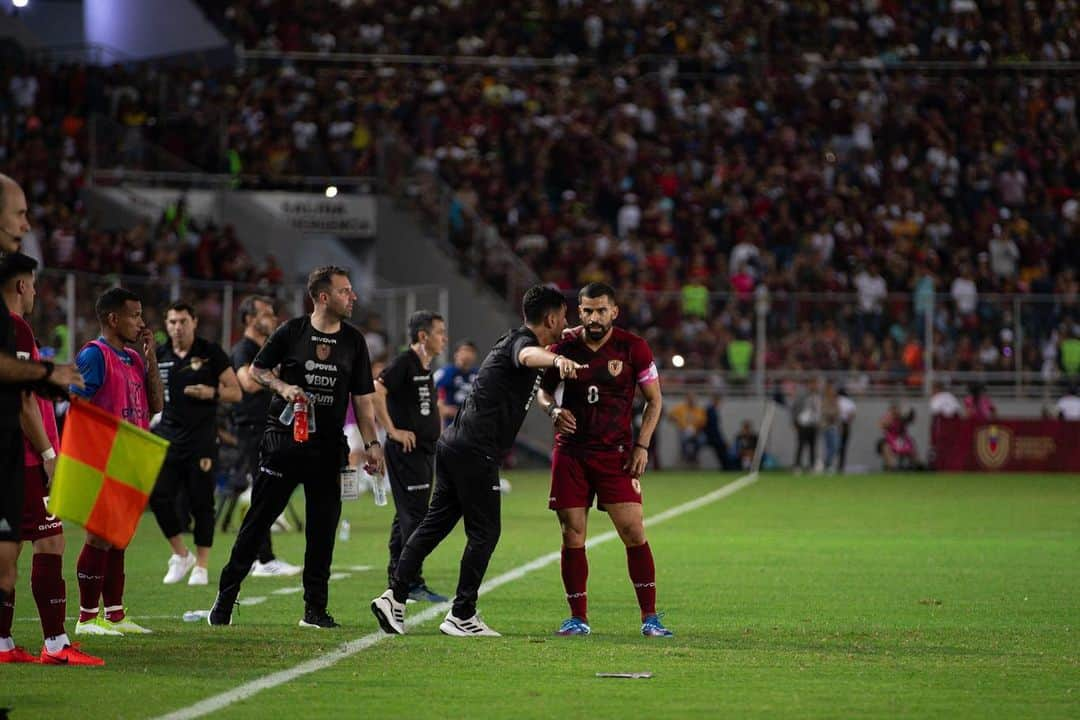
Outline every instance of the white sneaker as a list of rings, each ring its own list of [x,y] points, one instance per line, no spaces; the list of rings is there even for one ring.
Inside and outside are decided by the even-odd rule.
[[[253,564],[251,576],[256,577],[283,577],[294,576],[302,572],[302,566],[296,566],[279,559],[275,559],[266,563],[262,563],[257,561]]]
[[[440,631],[447,635],[458,637],[501,637],[500,633],[492,629],[480,618],[478,614],[474,614],[471,618],[464,620],[455,617],[451,610],[439,627]]]
[[[180,556],[173,553],[168,562],[168,570],[163,579],[163,584],[174,584],[179,583],[196,564],[196,557],[190,550],[186,556]]]
[[[152,634],[153,631],[137,624],[129,618],[125,616],[122,620],[114,622],[110,621],[106,618],[101,621],[104,627],[122,634]]]
[[[192,571],[187,584],[190,586],[203,586],[208,585],[208,569],[196,566]]]
[[[380,596],[372,600],[371,609],[384,632],[391,634],[405,634],[405,603],[398,602],[394,597],[392,589],[388,589]]]
[[[121,632],[106,627],[103,618],[96,617],[86,621],[80,621],[76,623],[75,632],[76,635],[115,636],[122,636]]]
[[[285,533],[293,531],[290,523],[283,512],[278,517],[271,526],[271,532],[278,533]]]

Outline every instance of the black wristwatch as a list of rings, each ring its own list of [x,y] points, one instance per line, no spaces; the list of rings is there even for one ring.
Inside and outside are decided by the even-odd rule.
[[[373,447],[380,447],[381,443],[377,439],[365,444],[364,447],[365,452],[369,450]]]
[[[45,368],[46,372],[41,381],[47,381],[52,375],[54,371],[55,367],[54,363],[48,360],[44,360],[39,363]]]

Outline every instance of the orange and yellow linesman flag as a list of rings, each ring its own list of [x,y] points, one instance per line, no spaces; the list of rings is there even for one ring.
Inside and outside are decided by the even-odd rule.
[[[118,418],[87,402],[74,399],[67,415],[48,506],[49,512],[57,517],[75,522],[118,548],[125,548],[132,538],[164,461],[169,442]]]

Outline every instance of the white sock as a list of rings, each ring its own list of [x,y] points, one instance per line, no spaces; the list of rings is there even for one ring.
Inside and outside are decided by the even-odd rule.
[[[0,638],[0,652],[5,652],[14,650],[15,646],[14,642],[11,636]]]
[[[71,644],[69,639],[66,633],[57,636],[45,638],[44,642],[46,651],[51,654],[56,654],[63,650],[63,648]]]

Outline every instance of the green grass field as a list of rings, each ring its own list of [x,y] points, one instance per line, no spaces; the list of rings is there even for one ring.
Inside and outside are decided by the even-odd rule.
[[[585,639],[551,636],[567,612],[556,562],[500,587],[480,599],[481,613],[505,638],[463,640],[441,636],[433,620],[400,637],[384,639],[333,665],[213,711],[224,718],[308,717],[565,718],[806,717],[1080,717],[1080,476],[913,475],[826,477],[769,476],[724,499],[667,520],[649,531],[658,569],[659,601],[675,639],[642,639],[621,543],[607,542],[590,551],[590,620],[595,634]],[[84,648],[108,659],[105,669],[7,666],[0,670],[0,702],[17,719],[77,710],[93,718],[160,716],[320,656],[378,630],[367,603],[384,588],[385,540],[392,508],[375,508],[368,498],[346,506],[353,537],[337,546],[334,570],[349,575],[331,583],[331,610],[345,627],[337,631],[300,630],[301,595],[271,592],[300,585],[298,579],[248,579],[243,596],[268,599],[239,610],[229,629],[182,622],[182,611],[209,607],[214,589],[161,585],[169,550],[148,515],[128,553],[127,601],[131,615],[156,631],[150,636],[85,639]],[[546,474],[517,473],[504,505],[503,537],[487,575],[490,579],[559,548],[557,525],[546,507]],[[654,515],[734,481],[735,475],[664,473],[646,477],[647,514]],[[451,592],[464,537],[458,529],[427,562],[426,577],[435,589]],[[15,641],[37,652],[41,643],[24,553],[15,628]],[[70,531],[66,565],[70,616],[78,605],[73,566],[83,534]],[[278,553],[296,563],[303,553],[300,534],[275,535]],[[597,671],[653,671],[650,680],[597,679]],[[210,574],[215,579],[233,536],[218,535]],[[593,514],[593,536],[611,528],[605,515]]]

